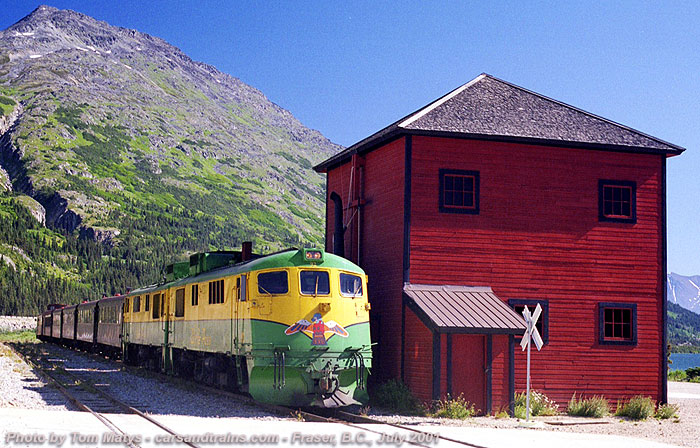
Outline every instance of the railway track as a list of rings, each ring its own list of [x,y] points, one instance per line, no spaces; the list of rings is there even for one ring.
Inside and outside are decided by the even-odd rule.
[[[80,410],[90,413],[107,427],[115,436],[114,440],[120,440],[125,445],[132,448],[140,448],[139,444],[133,440],[132,434],[128,430],[113,422],[106,414],[134,414],[147,421],[176,438],[182,438],[182,436],[155,419],[133,406],[118,399],[104,390],[104,385],[94,383],[85,375],[67,370],[62,364],[62,360],[43,351],[37,347],[22,345],[22,349],[13,346],[15,353],[50,381],[65,397]],[[183,440],[182,444],[195,448],[200,448],[196,445]]]
[[[248,396],[152,371],[146,371],[149,375],[165,381],[228,397],[242,403],[254,405],[265,410],[282,416],[296,418],[304,421],[339,424],[374,435],[386,444],[431,447],[442,441],[441,446],[450,445],[477,448],[486,448],[479,445],[456,439],[443,436],[438,433],[421,430],[405,425],[387,422],[370,417],[339,410],[312,411],[258,402]],[[88,375],[69,371],[61,366],[61,360],[47,352],[43,353],[39,347],[25,346],[21,349],[13,347],[23,359],[50,379],[65,396],[81,410],[91,413],[116,435],[125,438],[128,432],[114,424],[105,414],[134,414],[146,420],[175,437],[181,436],[137,408],[146,409],[144,404],[125,403],[105,391],[104,386],[91,380]],[[143,369],[121,364],[120,368],[127,371],[144,373]],[[104,357],[92,353],[82,352],[82,355],[105,361]],[[137,443],[124,443],[134,448],[140,448]],[[196,445],[182,441],[186,445],[196,448]]]

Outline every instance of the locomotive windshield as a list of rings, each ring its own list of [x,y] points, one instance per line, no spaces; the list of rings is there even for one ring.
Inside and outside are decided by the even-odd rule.
[[[362,295],[362,281],[361,277],[355,275],[340,273],[340,284],[341,294],[345,296],[357,297]]]
[[[257,276],[259,293],[264,294],[284,294],[288,292],[288,277],[286,271],[274,271],[270,272],[262,273]]]
[[[311,295],[326,294],[330,294],[329,277],[328,272],[322,271],[309,271],[305,270],[300,272],[301,293]]]

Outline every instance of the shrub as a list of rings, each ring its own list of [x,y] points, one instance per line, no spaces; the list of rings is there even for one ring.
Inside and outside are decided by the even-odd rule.
[[[687,377],[690,381],[692,381],[696,379],[700,379],[700,367],[695,367],[684,370]]]
[[[405,384],[399,380],[392,379],[378,386],[374,392],[370,394],[372,405],[378,407],[401,414],[412,415],[425,415],[425,408],[420,401],[416,398]]]
[[[582,397],[577,400],[575,392],[568,404],[567,410],[567,414],[573,416],[591,417],[600,418],[609,414],[610,409],[608,401],[602,396],[595,396],[587,398]]]
[[[686,371],[682,370],[669,370],[668,375],[668,379],[671,381],[682,381],[686,379],[687,377]]]
[[[679,406],[674,404],[664,404],[659,406],[654,416],[655,418],[660,419],[667,419],[671,418],[678,417]]]
[[[530,395],[530,416],[550,416],[558,414],[558,405],[544,394],[535,390],[531,390]],[[526,392],[515,393],[515,406],[514,413],[517,418],[526,418]]]
[[[464,398],[461,393],[457,398],[452,398],[449,396],[444,400],[436,401],[433,413],[435,417],[455,419],[464,419],[472,417],[476,414],[475,406]]]
[[[639,395],[632,398],[628,401],[622,404],[618,403],[617,409],[615,415],[620,416],[627,417],[634,420],[644,420],[654,414],[655,405],[653,400],[649,397]]]

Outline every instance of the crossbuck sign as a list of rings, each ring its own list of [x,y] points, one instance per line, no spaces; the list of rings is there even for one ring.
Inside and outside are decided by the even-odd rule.
[[[526,401],[526,421],[529,421],[530,411],[530,347],[534,341],[538,351],[543,347],[543,341],[536,327],[536,324],[541,314],[542,309],[539,303],[538,303],[533,313],[531,314],[527,306],[524,307],[522,314],[525,320],[527,327],[520,344],[523,350],[527,349],[527,358]]]

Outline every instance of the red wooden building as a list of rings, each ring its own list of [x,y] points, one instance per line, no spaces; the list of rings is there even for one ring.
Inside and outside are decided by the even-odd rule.
[[[509,406],[515,391],[525,389],[525,359],[517,344],[525,326],[518,312],[525,306],[543,305],[540,330],[546,345],[532,356],[532,385],[563,405],[574,394],[602,394],[612,402],[640,394],[666,401],[666,274],[666,158],[681,153],[685,149],[484,74],[350,147],[314,168],[327,175],[327,250],[341,254],[362,266],[368,272],[373,336],[376,346],[373,376],[402,378],[421,399],[433,399],[462,393],[486,414]]]

